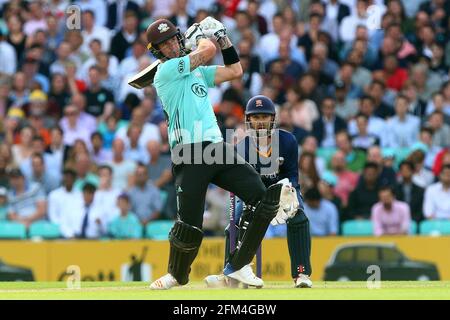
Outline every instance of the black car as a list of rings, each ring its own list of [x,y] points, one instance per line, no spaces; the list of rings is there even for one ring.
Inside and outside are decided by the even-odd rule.
[[[31,269],[24,268],[10,265],[6,265],[1,259],[0,261],[0,281],[34,281],[34,278],[33,273]]]
[[[437,267],[434,263],[415,261],[409,259],[393,244],[368,243],[370,244],[350,244],[339,246],[333,254],[325,269],[324,276],[324,281],[365,281],[370,277],[371,273],[368,269],[369,266],[374,265],[379,267],[381,280],[401,281],[420,280],[424,281],[440,279]]]

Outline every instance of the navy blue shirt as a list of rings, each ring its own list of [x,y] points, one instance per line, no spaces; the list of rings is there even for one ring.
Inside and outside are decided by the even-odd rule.
[[[267,187],[287,177],[294,188],[296,188],[300,203],[303,203],[300,191],[300,186],[298,182],[298,144],[294,135],[287,131],[280,129],[275,129],[272,135],[271,144],[266,154],[258,149],[254,138],[247,136],[239,142],[236,147],[238,152],[249,164],[253,166],[260,175],[265,186]]]

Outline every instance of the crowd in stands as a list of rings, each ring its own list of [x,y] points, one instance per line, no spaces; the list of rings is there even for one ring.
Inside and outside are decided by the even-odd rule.
[[[234,129],[244,135],[244,106],[252,95],[263,94],[271,98],[277,106],[277,126],[295,135],[299,146],[299,179],[313,236],[340,235],[343,222],[351,220],[372,220],[374,235],[407,234],[411,223],[431,219],[450,219],[450,0],[116,0],[30,0],[0,0],[0,221],[18,222],[28,227],[36,221],[46,220],[58,225],[64,238],[139,238],[143,233],[135,231],[157,220],[176,219],[176,192],[172,174],[166,121],[161,104],[153,87],[138,90],[128,85],[126,80],[156,60],[147,49],[145,31],[150,23],[161,17],[169,18],[184,32],[190,25],[210,15],[222,21],[240,57],[244,72],[243,78],[208,90],[221,130]],[[204,225],[206,235],[222,235],[228,216],[228,192],[211,185],[206,197]],[[81,9],[79,28],[68,22],[73,18],[66,9],[72,4]],[[267,237],[286,235],[285,227],[269,228]],[[219,49],[211,64],[223,64]]]

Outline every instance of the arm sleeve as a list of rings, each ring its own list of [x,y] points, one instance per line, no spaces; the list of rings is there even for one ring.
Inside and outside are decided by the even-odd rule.
[[[158,72],[159,76],[161,80],[166,81],[176,80],[186,76],[190,73],[190,57],[187,55],[183,57],[171,59],[167,61],[160,65]]]
[[[203,76],[208,87],[211,88],[215,87],[215,83],[214,81],[217,69],[217,66],[203,66],[199,68],[202,73]]]

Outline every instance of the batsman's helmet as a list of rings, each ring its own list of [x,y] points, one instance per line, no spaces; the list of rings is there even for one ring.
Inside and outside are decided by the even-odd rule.
[[[271,99],[263,95],[258,95],[251,98],[248,102],[246,106],[245,113],[245,119],[246,129],[251,132],[249,134],[254,134],[258,137],[265,136],[270,136],[272,132],[275,127],[275,120],[276,112],[274,104]],[[250,120],[250,115],[265,114],[272,115],[271,120],[266,128],[262,129],[256,129],[252,127]]]
[[[154,22],[147,28],[146,33],[148,43],[147,47],[156,58],[161,59],[165,57],[158,48],[158,45],[171,38],[176,36],[180,46],[180,50],[182,55],[186,54],[185,53],[184,38],[179,29],[173,23],[166,19],[159,19]]]

